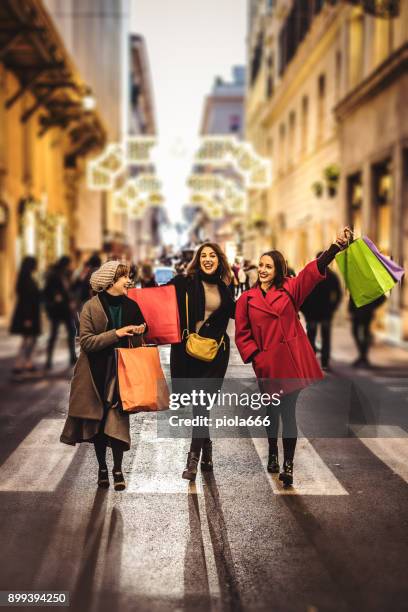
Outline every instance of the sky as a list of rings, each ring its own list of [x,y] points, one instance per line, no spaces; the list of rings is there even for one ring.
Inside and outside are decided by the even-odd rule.
[[[187,202],[188,194],[185,182],[190,171],[194,152],[197,147],[205,96],[210,93],[215,76],[220,76],[230,80],[232,65],[245,64],[246,15],[246,0],[131,0],[131,31],[145,36],[151,71],[159,143],[154,155],[159,177],[163,182],[163,191],[171,221],[181,219],[181,207]]]

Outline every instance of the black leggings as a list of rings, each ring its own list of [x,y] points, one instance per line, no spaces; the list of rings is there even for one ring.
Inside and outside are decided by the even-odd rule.
[[[190,452],[193,452],[199,455],[203,447],[206,443],[210,441],[210,434],[208,426],[202,426],[193,426],[192,431],[192,438],[190,448]],[[207,417],[211,416],[209,411],[203,406],[193,406],[193,418],[198,417]]]
[[[106,436],[98,434],[94,440],[94,444],[96,456],[98,461],[99,467],[105,469],[106,467],[106,450],[108,445],[108,441],[106,440]],[[112,449],[112,453],[114,462],[114,471],[121,471],[122,467],[122,462],[124,450],[121,442],[111,437],[110,444]]]
[[[267,409],[267,415],[270,420],[270,425],[266,428],[268,439],[270,452],[274,454],[278,455],[278,449],[277,442],[279,427],[279,416],[282,420],[282,437],[284,453],[284,461],[288,460],[293,461],[294,457],[297,439],[296,406],[299,390],[283,396],[282,395],[280,406],[269,405]]]

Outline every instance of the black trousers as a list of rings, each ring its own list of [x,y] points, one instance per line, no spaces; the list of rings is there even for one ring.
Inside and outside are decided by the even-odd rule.
[[[372,342],[372,337],[370,329],[372,319],[360,319],[356,317],[353,317],[352,322],[352,333],[356,343],[359,353],[360,358],[367,359],[367,355]]]
[[[192,437],[190,447],[190,452],[193,452],[199,455],[204,445],[210,442],[210,434],[209,427],[205,425],[197,425],[192,427]],[[193,418],[200,417],[204,418],[211,416],[211,411],[207,410],[205,406],[193,406]]]
[[[282,396],[280,406],[269,405],[267,409],[267,415],[270,421],[270,425],[266,428],[270,452],[274,454],[278,455],[278,448],[277,444],[278,438],[279,424],[280,418],[282,422],[282,438],[284,453],[284,461],[288,460],[293,461],[295,452],[298,432],[296,418],[296,402],[300,391],[296,391],[289,394]]]
[[[67,332],[67,337],[71,363],[74,363],[76,359],[75,344],[75,337],[76,333],[74,321],[72,318],[66,318],[62,319],[50,319],[50,325],[51,325],[47,348],[47,366],[51,367],[52,363],[55,344],[57,340],[59,332],[59,328],[62,323],[65,327]]]
[[[307,331],[307,335],[314,351],[316,354],[316,338],[319,326],[320,326],[322,347],[321,352],[321,363],[323,367],[327,367],[329,365],[331,349],[331,330],[332,320],[330,319],[319,321],[315,321],[307,320],[306,327]]]

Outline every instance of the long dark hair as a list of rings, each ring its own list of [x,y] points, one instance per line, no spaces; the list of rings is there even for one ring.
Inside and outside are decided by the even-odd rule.
[[[204,248],[208,247],[212,249],[216,254],[218,258],[219,262],[219,266],[220,276],[221,280],[227,285],[229,285],[232,279],[230,267],[227,259],[225,254],[219,245],[215,243],[209,242],[205,242],[198,248],[193,258],[189,264],[187,268],[187,276],[193,276],[201,269],[200,262],[201,253]]]
[[[287,275],[287,266],[286,259],[280,251],[276,250],[272,250],[262,254],[261,257],[266,256],[270,257],[273,260],[275,269],[275,275],[274,279],[271,284],[271,287],[273,284],[276,288],[280,288],[283,286],[284,280]],[[257,281],[257,286],[261,286],[260,285],[259,277]]]
[[[16,287],[16,291],[23,290],[27,285],[31,278],[32,273],[36,270],[37,266],[37,259],[32,256],[26,256],[23,260],[20,269],[17,280]]]

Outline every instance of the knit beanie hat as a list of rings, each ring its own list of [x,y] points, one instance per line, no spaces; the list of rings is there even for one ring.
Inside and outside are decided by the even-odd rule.
[[[107,289],[113,284],[116,272],[118,267],[123,262],[115,260],[113,260],[105,263],[101,266],[94,272],[92,274],[90,278],[90,284],[92,288],[95,292],[100,292]]]

